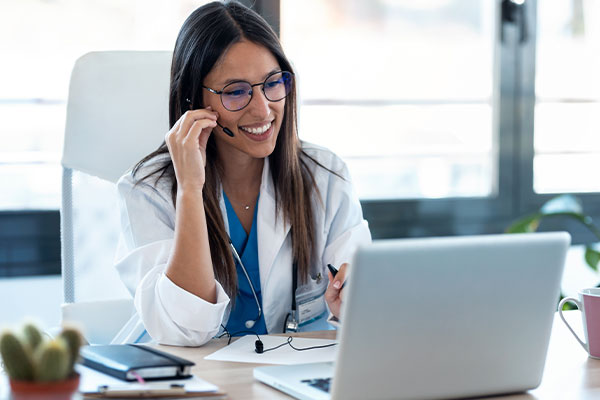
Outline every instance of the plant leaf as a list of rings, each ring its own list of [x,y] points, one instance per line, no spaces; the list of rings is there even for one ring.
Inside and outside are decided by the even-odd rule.
[[[510,225],[505,231],[507,233],[524,233],[535,232],[539,226],[540,220],[543,214],[537,213],[530,215],[526,216]]]
[[[572,195],[560,195],[549,200],[540,208],[540,212],[545,215],[548,214],[566,213],[570,213],[582,215],[583,213],[583,208],[579,199]]]
[[[595,250],[589,246],[586,246],[585,257],[585,259],[587,263],[594,271],[598,271],[598,264],[600,261],[600,252],[596,250]]]

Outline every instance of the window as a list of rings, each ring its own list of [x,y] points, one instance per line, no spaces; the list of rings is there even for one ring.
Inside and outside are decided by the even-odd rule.
[[[595,0],[562,0],[558,1],[402,0],[242,0],[255,8],[279,31],[286,52],[296,67],[302,105],[299,116],[301,138],[331,148],[347,161],[375,238],[467,234],[501,232],[512,220],[534,210],[556,193],[575,192],[582,199],[587,213],[600,218],[600,182],[595,173],[600,160],[600,87],[596,71],[600,70],[600,6]],[[207,1],[130,0],[76,1],[77,0],[0,2],[0,23],[7,39],[2,46],[4,63],[0,64],[0,179],[3,184],[0,200],[0,266],[22,261],[36,252],[45,256],[25,262],[59,263],[58,210],[60,199],[60,159],[69,76],[75,60],[87,51],[113,49],[172,49],[179,28],[191,11]],[[502,4],[513,4],[518,21],[503,23]],[[576,243],[587,239],[575,232]],[[525,19],[525,30],[520,29],[520,18]]]
[[[569,1],[538,1],[538,18],[535,91],[536,95],[534,145],[534,189],[538,193],[587,192],[600,192],[600,182],[596,174],[600,161],[600,79],[597,74],[600,69],[600,27],[600,4],[596,1],[573,0]]]
[[[600,156],[599,113],[600,90],[594,72],[600,68],[597,49],[600,39],[597,21],[600,8],[594,1],[568,0],[553,2],[497,0],[493,2],[454,0],[393,0],[332,2],[323,0],[281,0],[281,36],[285,49],[297,68],[303,106],[299,114],[301,139],[326,145],[343,157],[348,164],[375,237],[398,237],[502,232],[512,220],[534,210],[556,193],[573,192],[588,193],[582,196],[587,212],[600,214],[600,180],[593,177]]]
[[[497,183],[495,169],[497,149],[493,137],[494,3],[477,1],[378,1],[370,2],[351,0],[343,3],[317,0],[281,0],[281,36],[284,47],[297,69],[303,106],[300,112],[300,134],[302,139],[327,146],[346,159],[361,199],[429,198],[487,196],[495,194]]]
[[[59,213],[61,185],[61,169],[60,165],[68,88],[71,70],[77,58],[90,51],[128,49],[151,50],[172,49],[178,32],[185,18],[196,8],[207,1],[182,0],[175,2],[164,0],[112,0],[90,1],[64,0],[52,1],[36,0],[0,1],[0,29],[7,40],[2,41],[2,62],[0,66],[0,171],[2,186],[0,193],[0,276],[40,275],[60,273],[60,244]]]
[[[0,142],[0,181],[4,182],[0,200],[0,210],[41,209],[58,209],[60,202],[60,161],[70,72],[76,59],[89,51],[126,49],[153,50],[172,50],[178,31],[186,17],[196,8],[207,1],[130,0],[126,1],[116,0],[88,1],[64,0],[58,1],[25,0],[0,3],[0,25],[4,31],[4,36],[12,39],[3,42],[3,61],[0,65],[0,118]]]

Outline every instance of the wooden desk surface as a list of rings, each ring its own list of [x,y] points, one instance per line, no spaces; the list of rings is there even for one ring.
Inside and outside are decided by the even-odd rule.
[[[569,400],[573,399],[582,400],[600,399],[600,360],[590,359],[556,314],[542,384],[536,389],[526,393],[507,396],[493,397],[493,399],[526,400]],[[233,400],[247,400],[290,399],[290,397],[253,379],[253,368],[260,364],[237,363],[203,360],[205,356],[226,345],[227,339],[213,340],[204,346],[197,348],[187,348],[167,346],[157,346],[161,349],[196,362],[192,373],[220,387]],[[578,311],[567,312],[567,317],[577,331],[581,332],[581,318]],[[303,333],[302,337],[335,338],[335,331]]]

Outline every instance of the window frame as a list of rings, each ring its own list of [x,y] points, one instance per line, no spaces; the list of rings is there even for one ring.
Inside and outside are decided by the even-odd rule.
[[[496,54],[494,80],[494,107],[493,128],[498,170],[496,194],[485,198],[404,199],[392,200],[361,200],[364,216],[368,221],[374,239],[497,233],[501,233],[514,221],[523,216],[537,211],[542,204],[559,194],[537,194],[533,190],[534,126],[537,0],[528,0],[523,4],[527,30],[525,43],[520,43],[520,31],[516,24],[501,23],[501,0],[496,0]],[[566,229],[572,234],[574,243],[587,243],[596,239],[583,228],[568,221],[558,220],[545,223],[540,226],[540,230],[555,230]],[[600,193],[574,193],[582,202],[585,212],[595,218],[600,218]],[[334,100],[327,104],[338,105]]]
[[[498,166],[497,195],[486,198],[463,198],[388,200],[366,200],[360,201],[374,239],[497,233],[502,232],[513,221],[529,213],[535,212],[545,202],[558,194],[538,194],[533,191],[533,179],[535,86],[536,0],[526,0],[525,7],[528,40],[520,45],[517,26],[497,24],[495,75],[494,88],[495,104],[493,120]],[[0,277],[14,276],[60,274],[60,210],[0,210]],[[280,26],[280,0],[240,0],[243,4],[252,7],[264,16],[278,35]],[[541,230],[553,230],[566,229],[572,234],[574,243],[587,243],[597,240],[582,227],[565,220],[557,220],[542,224]],[[600,220],[600,193],[577,193],[586,213]],[[29,251],[34,255],[22,258],[13,257],[21,251]],[[500,0],[496,0],[497,8],[497,18],[500,18]],[[499,43],[502,29],[505,42]]]

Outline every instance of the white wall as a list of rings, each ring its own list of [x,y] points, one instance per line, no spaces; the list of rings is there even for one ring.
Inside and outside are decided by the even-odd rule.
[[[62,281],[60,276],[49,276],[47,277],[7,278],[0,278],[0,328],[9,325],[19,325],[25,318],[29,318],[39,322],[46,329],[59,325],[60,319],[60,305],[63,299],[62,286]]]

